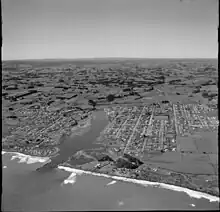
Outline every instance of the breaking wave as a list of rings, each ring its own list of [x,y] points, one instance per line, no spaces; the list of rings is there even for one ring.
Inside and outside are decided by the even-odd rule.
[[[11,160],[19,159],[17,160],[19,160],[18,163],[24,163],[29,164],[38,163],[42,163],[49,162],[50,160],[50,158],[48,157],[41,157],[26,155],[21,153],[15,152],[8,152],[2,151],[2,155],[7,154],[5,153],[9,154],[13,154],[13,157],[12,155]]]
[[[65,179],[63,183],[62,182],[62,186],[64,184],[74,184],[76,181],[76,173],[72,173],[67,179]]]
[[[118,182],[116,181],[112,181],[107,184],[105,185],[107,186],[112,185]]]
[[[200,192],[191,190],[187,188],[180,187],[178,186],[161,183],[153,182],[142,180],[133,179],[124,177],[107,175],[108,174],[103,174],[87,171],[85,171],[68,167],[62,166],[58,166],[59,169],[65,170],[65,171],[74,173],[77,175],[88,174],[86,175],[102,176],[100,177],[110,178],[116,180],[122,181],[129,182],[142,185],[143,186],[154,186],[180,192],[184,192],[188,195],[193,198],[197,198],[198,199],[203,198],[207,199],[211,202],[219,202],[219,198],[215,196],[210,195],[205,193]]]

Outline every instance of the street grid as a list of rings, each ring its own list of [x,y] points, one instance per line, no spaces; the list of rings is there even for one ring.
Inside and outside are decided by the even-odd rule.
[[[218,121],[215,116],[209,117],[207,114],[213,109],[197,104],[173,104],[169,102],[165,104],[156,104],[125,107],[121,107],[118,111],[118,108],[110,107],[112,108],[106,108],[105,111],[109,119],[112,120],[100,135],[99,139],[97,140],[105,142],[106,139],[110,140],[112,139],[116,141],[116,146],[122,150],[122,153],[126,153],[137,156],[145,152],[160,151],[164,152],[169,151],[180,151],[180,145],[178,142],[177,136],[183,137],[191,135],[199,129],[208,130],[206,131],[212,132],[216,131],[218,126]],[[113,112],[116,109],[117,113]]]

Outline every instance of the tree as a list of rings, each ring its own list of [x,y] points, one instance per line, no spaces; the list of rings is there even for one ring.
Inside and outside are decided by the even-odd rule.
[[[106,97],[109,102],[113,101],[115,98],[116,97],[112,94],[110,94]]]
[[[88,104],[93,106],[93,108],[94,110],[97,104],[95,101],[91,100],[90,101],[89,99]]]
[[[163,75],[159,77],[161,78],[159,79],[161,79],[164,84],[165,82],[165,76]]]
[[[204,91],[202,94],[203,98],[208,98],[209,96],[207,91]]]

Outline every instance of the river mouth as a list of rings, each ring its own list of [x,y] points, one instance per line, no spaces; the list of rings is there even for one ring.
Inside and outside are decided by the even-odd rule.
[[[104,111],[105,110],[97,110],[99,111],[94,111],[92,118],[87,123],[84,127],[78,130],[82,132],[76,132],[76,135],[72,136],[65,136],[61,138],[63,140],[59,143],[61,143],[59,147],[60,151],[59,152],[56,156],[51,158],[51,162],[50,162],[46,164],[42,167],[37,170],[40,171],[48,171],[53,168],[55,168],[60,164],[65,162],[72,156],[81,150],[92,149],[102,148],[104,146],[103,145],[95,143],[96,138],[99,136],[101,131],[107,126],[108,122],[108,120]],[[80,164],[84,163],[80,160]]]

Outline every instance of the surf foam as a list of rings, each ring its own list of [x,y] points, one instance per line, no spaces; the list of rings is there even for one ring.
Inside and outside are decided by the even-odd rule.
[[[119,201],[118,204],[119,206],[123,206],[124,204],[124,202],[123,201]]]
[[[49,162],[50,160],[50,158],[48,157],[41,157],[26,155],[22,153],[16,152],[8,152],[2,151],[2,153],[3,155],[7,153],[8,154],[13,154],[13,157],[12,155],[11,160],[19,159],[19,162],[17,163],[25,163],[29,164],[38,163],[42,163]]]
[[[112,181],[107,184],[106,185],[108,186],[116,183],[118,181]]]
[[[77,174],[73,173],[65,180],[64,180],[63,184],[70,184],[68,183],[73,184],[76,182],[76,175]]]
[[[203,198],[207,199],[211,202],[219,202],[219,198],[215,196],[197,191],[191,190],[187,188],[179,187],[180,186],[171,185],[163,183],[153,182],[142,180],[140,180],[129,178],[117,176],[113,176],[105,174],[95,173],[96,172],[85,171],[68,167],[62,166],[58,166],[59,169],[74,173],[77,175],[81,175],[84,174],[97,176],[114,179],[114,180],[118,180],[138,184],[145,186],[153,186],[167,189],[180,192],[184,192],[189,196],[192,198],[200,199]]]

